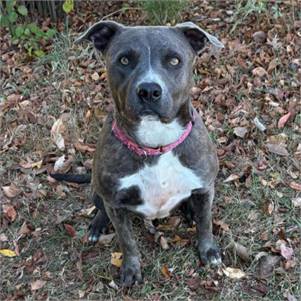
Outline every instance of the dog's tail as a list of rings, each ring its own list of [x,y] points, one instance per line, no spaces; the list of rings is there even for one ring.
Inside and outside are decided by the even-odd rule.
[[[50,176],[56,180],[59,181],[63,181],[76,183],[80,184],[89,183],[91,182],[91,174],[68,174],[56,173],[52,174],[51,172]]]

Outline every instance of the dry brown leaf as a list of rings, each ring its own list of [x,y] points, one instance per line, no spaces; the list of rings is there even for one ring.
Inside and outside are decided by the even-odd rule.
[[[94,205],[88,208],[85,208],[79,211],[78,215],[81,216],[87,217],[92,216],[90,215],[94,212],[92,211],[95,211],[96,207]]]
[[[175,235],[173,239],[171,240],[173,244],[174,242],[176,245],[183,246],[187,245],[189,241],[188,239],[184,239],[178,235]]]
[[[112,234],[102,234],[99,239],[98,242],[101,244],[105,245],[109,245],[112,241],[115,236],[115,233],[110,233]]]
[[[223,182],[226,183],[234,181],[240,178],[239,177],[239,176],[235,174],[231,174],[230,176],[226,178]]]
[[[12,183],[8,186],[3,186],[2,189],[6,197],[11,198],[13,198],[20,194],[21,190],[13,183]]]
[[[62,155],[62,156],[58,158],[55,162],[54,167],[54,171],[56,172],[61,169],[64,165],[65,161],[65,155]]]
[[[94,153],[95,151],[95,146],[90,145],[79,142],[75,143],[74,144],[74,148],[78,151],[83,153],[87,152]]]
[[[122,257],[123,257],[122,253],[118,252],[113,252],[115,253],[111,253],[111,264],[119,268],[122,266],[122,261],[123,261]]]
[[[3,233],[1,233],[0,236],[0,242],[7,242],[8,241],[8,237]]]
[[[234,130],[234,134],[239,137],[242,138],[246,137],[245,136],[248,132],[247,128],[245,127],[235,127]]]
[[[250,255],[249,252],[246,247],[240,244],[241,243],[234,242],[233,243],[232,242],[233,248],[235,252],[242,260],[247,261],[250,259]]]
[[[295,189],[293,190],[301,191],[301,184],[294,181],[293,181],[289,183],[290,188]]]
[[[260,121],[258,117],[255,117],[253,120],[253,121],[255,125],[261,132],[265,132],[266,130],[266,126]]]
[[[31,283],[31,290],[34,291],[42,288],[46,283],[46,281],[40,280],[36,280],[32,282]]]
[[[162,274],[163,274],[166,279],[170,279],[172,275],[171,274],[167,266],[168,265],[163,265],[161,269]]]
[[[8,205],[4,204],[2,207],[4,215],[10,222],[16,221],[15,220],[17,216],[17,213],[13,206],[12,205]]]
[[[286,148],[283,144],[277,144],[267,143],[266,146],[268,150],[272,153],[283,156],[288,156],[289,154]]]
[[[19,231],[17,232],[21,235],[26,235],[32,232],[32,231],[28,226],[26,222],[26,220],[22,225]]]
[[[262,279],[269,278],[267,277],[271,276],[276,266],[280,261],[281,257],[279,256],[274,256],[269,255],[265,256],[262,256],[260,259],[258,266],[259,277]]]
[[[69,235],[70,236],[73,238],[76,236],[76,232],[73,226],[69,224],[64,224],[64,227],[66,231]]]
[[[98,81],[100,78],[99,74],[96,72],[94,72],[91,76],[91,77],[94,81]]]
[[[219,226],[219,227],[225,231],[229,231],[230,230],[229,225],[224,222],[225,221],[219,220],[214,219],[213,222],[214,224]]]
[[[62,119],[57,119],[54,123],[51,129],[51,138],[52,140],[57,146],[60,150],[64,150],[65,148],[65,144],[64,139],[62,134],[65,132],[65,127],[63,122]]]
[[[160,237],[160,244],[162,248],[162,249],[166,250],[169,249],[169,246],[165,237],[163,235],[161,236]]]
[[[279,119],[278,124],[278,128],[283,128],[289,119],[291,115],[291,112],[288,112],[288,113],[284,115]]]
[[[276,57],[274,60],[273,58],[270,62],[267,70],[269,73],[276,68],[279,64],[278,60]]]
[[[262,76],[267,75],[267,71],[262,67],[257,67],[252,70],[252,74],[255,76],[264,77]]]
[[[292,257],[294,253],[293,249],[289,247],[287,247],[284,243],[280,245],[280,253],[282,256],[283,257],[287,260],[290,260]]]
[[[228,277],[232,279],[240,279],[246,277],[246,273],[241,270],[237,268],[227,267],[223,269],[222,268],[223,273]]]
[[[265,42],[266,38],[266,33],[262,31],[258,31],[256,32],[252,35],[252,36],[254,40],[256,43],[260,43],[260,44]]]

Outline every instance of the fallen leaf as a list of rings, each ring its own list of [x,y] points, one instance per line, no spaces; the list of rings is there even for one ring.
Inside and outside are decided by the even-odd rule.
[[[121,267],[122,263],[122,255],[123,257],[122,253],[118,252],[113,252],[115,253],[111,253],[111,264],[119,268]]]
[[[297,208],[301,207],[301,197],[296,197],[298,198],[293,198],[292,201],[293,206]]]
[[[267,71],[262,67],[257,67],[252,70],[252,74],[255,76],[264,77],[262,76],[267,75]]]
[[[266,33],[262,31],[258,31],[256,32],[252,35],[252,36],[255,42],[258,43],[264,43],[266,39]]]
[[[270,216],[274,210],[274,203],[272,202],[270,202],[267,207],[267,212]]]
[[[244,138],[248,131],[247,128],[243,127],[235,127],[234,130],[234,134],[239,137],[242,138]]]
[[[20,194],[21,190],[13,183],[12,183],[8,186],[3,186],[2,189],[6,197],[11,198],[13,198]]]
[[[294,253],[293,249],[289,247],[288,248],[285,244],[281,244],[280,247],[280,253],[286,260],[290,260],[292,257]]]
[[[213,222],[214,224],[219,226],[219,227],[225,231],[229,231],[230,230],[229,225],[222,221],[223,220],[218,220],[214,219]]]
[[[235,174],[232,174],[226,178],[223,182],[226,183],[234,181],[240,178],[239,177],[239,176]]]
[[[269,73],[275,69],[279,64],[279,62],[278,58],[274,58],[276,59],[272,59],[269,64],[267,71]]]
[[[56,172],[61,169],[64,165],[65,159],[65,155],[62,155],[62,156],[58,158],[55,162],[54,167],[54,171]]]
[[[31,290],[34,291],[42,288],[46,283],[46,281],[40,280],[36,280],[32,282],[31,283]]]
[[[266,131],[266,127],[256,116],[253,120],[254,123],[257,128],[262,132]]]
[[[96,72],[94,72],[91,76],[91,77],[94,81],[98,81],[100,78],[99,74]]]
[[[87,152],[94,153],[95,151],[95,146],[90,145],[79,142],[75,143],[74,144],[74,148],[78,151],[83,153]]]
[[[288,113],[284,115],[279,119],[278,124],[278,128],[283,128],[289,119],[291,115],[291,112],[288,112]]]
[[[13,257],[17,256],[16,252],[8,249],[0,249],[0,254],[7,257]]]
[[[235,252],[242,260],[247,261],[250,259],[250,255],[246,247],[240,244],[241,243],[233,242],[232,245]]]
[[[64,139],[62,135],[64,133],[65,129],[64,123],[63,123],[62,119],[59,119],[55,121],[51,129],[51,138],[52,140],[57,146],[60,150],[64,150],[65,148],[65,144]]]
[[[163,235],[161,236],[160,237],[160,244],[162,248],[162,249],[166,250],[169,249],[169,246],[165,237]]]
[[[69,224],[64,224],[64,227],[66,231],[72,238],[76,236],[76,232],[73,226]]]
[[[280,256],[276,256],[268,255],[266,256],[262,256],[260,259],[258,266],[258,274],[261,279],[265,279],[271,276],[274,270],[276,265],[280,262]]]
[[[167,266],[168,265],[163,265],[161,269],[162,274],[163,274],[166,279],[170,279],[171,278],[171,274]]]
[[[188,244],[189,240],[188,239],[184,239],[178,235],[175,235],[173,239],[171,240],[173,244],[174,243],[179,246],[183,246],[182,247]]]
[[[277,144],[267,143],[266,146],[268,150],[272,153],[283,156],[288,156],[289,154],[286,148],[283,144]]]
[[[26,235],[32,232],[32,231],[28,226],[26,220],[22,225],[19,231],[18,230],[19,235]]]
[[[78,215],[81,216],[87,217],[91,216],[91,215],[96,209],[96,208],[94,205],[88,208],[85,208],[79,211]]]
[[[195,291],[200,287],[201,279],[199,275],[196,275],[196,276],[189,279],[188,279],[186,283],[187,285],[190,289]]]
[[[301,184],[294,181],[293,181],[289,183],[290,188],[295,189],[293,190],[301,191]]]
[[[11,205],[3,205],[2,207],[4,215],[10,222],[12,222],[16,219],[17,215],[17,213],[13,206]]]
[[[227,268],[222,269],[224,274],[228,277],[232,279],[240,279],[245,277],[246,275],[243,271],[237,268],[225,267]]]
[[[3,233],[1,233],[0,236],[0,242],[7,242],[8,241],[8,237]]]
[[[35,162],[31,163],[31,168],[35,168],[40,169],[41,168],[43,164],[43,160],[42,160]]]
[[[98,242],[101,244],[105,245],[109,245],[112,241],[115,236],[115,233],[110,233],[112,234],[102,234],[99,239]]]
[[[284,266],[285,270],[287,270],[296,266],[297,262],[296,264],[296,261],[292,260],[287,260],[284,262]]]

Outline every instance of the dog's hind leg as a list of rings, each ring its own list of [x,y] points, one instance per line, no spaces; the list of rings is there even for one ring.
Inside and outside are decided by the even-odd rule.
[[[89,238],[88,236],[89,241],[94,243],[98,241],[99,237],[107,231],[108,226],[110,222],[110,220],[107,214],[104,206],[103,201],[96,193],[93,193],[92,199],[97,209],[97,211],[94,217],[89,226]]]

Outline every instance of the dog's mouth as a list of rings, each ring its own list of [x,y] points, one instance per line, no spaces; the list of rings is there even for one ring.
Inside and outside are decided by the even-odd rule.
[[[153,117],[158,119],[162,122],[165,123],[169,123],[170,121],[170,117],[167,116],[162,114],[163,113],[157,112],[154,110],[148,108],[144,108],[144,109],[140,111],[140,115],[141,117],[148,116],[153,116]]]

